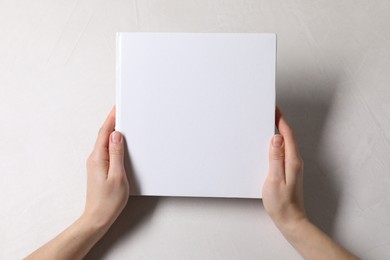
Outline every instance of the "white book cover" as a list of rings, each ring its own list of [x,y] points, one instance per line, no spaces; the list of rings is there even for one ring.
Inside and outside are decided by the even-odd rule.
[[[268,149],[270,140],[274,133],[275,117],[276,34],[242,33],[147,33],[141,32],[129,33],[117,33],[116,129],[124,135],[127,152],[126,166],[133,195],[256,198],[261,198],[262,188],[268,169]]]

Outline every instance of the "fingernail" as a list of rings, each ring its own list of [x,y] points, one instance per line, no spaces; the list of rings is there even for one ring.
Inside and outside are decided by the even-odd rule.
[[[277,134],[278,135],[274,135],[273,140],[273,145],[274,147],[278,147],[282,146],[283,141],[283,137],[281,135]]]
[[[111,139],[112,143],[113,143],[117,144],[121,142],[121,139],[122,137],[120,133],[116,131],[114,131],[111,135]]]

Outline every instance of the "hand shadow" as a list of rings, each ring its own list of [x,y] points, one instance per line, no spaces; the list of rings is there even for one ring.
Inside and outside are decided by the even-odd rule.
[[[341,194],[337,179],[330,173],[333,163],[326,159],[325,151],[322,148],[324,132],[327,122],[327,118],[331,108],[339,79],[337,73],[327,72],[315,73],[307,70],[305,74],[298,78],[293,79],[281,76],[277,89],[283,89],[277,99],[277,103],[295,134],[302,157],[304,161],[304,192],[305,206],[309,219],[326,233],[331,236],[333,232],[333,225],[336,218]]]
[[[147,217],[151,215],[158,203],[159,197],[149,196],[143,196],[131,195],[134,194],[139,194],[140,190],[138,182],[136,178],[127,148],[125,150],[125,167],[130,186],[130,196],[126,206],[118,218],[105,235],[90,251],[84,259],[103,259],[108,252],[121,240],[132,235],[137,227],[141,225],[143,221],[147,220]]]

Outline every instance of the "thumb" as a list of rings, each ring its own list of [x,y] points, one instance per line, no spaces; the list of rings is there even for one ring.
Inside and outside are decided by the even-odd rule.
[[[124,166],[123,164],[124,162],[124,145],[123,138],[120,132],[116,131],[115,131],[110,134],[109,150],[109,164],[110,172],[115,172],[118,170],[122,170]]]
[[[277,134],[273,136],[270,146],[269,155],[269,176],[275,178],[285,181],[285,174],[284,170],[285,158],[285,148],[283,135]]]

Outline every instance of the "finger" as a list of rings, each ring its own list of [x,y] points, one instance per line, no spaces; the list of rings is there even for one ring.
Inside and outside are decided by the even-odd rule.
[[[278,135],[274,135],[270,143],[269,154],[269,177],[279,182],[285,182],[285,171],[284,167],[285,161],[285,151],[284,146],[285,148],[283,137],[282,135],[276,134]]]
[[[276,119],[277,127],[280,133],[283,137],[285,142],[285,175],[286,183],[294,185],[297,180],[297,175],[302,172],[302,160],[300,155],[298,149],[294,135],[292,130],[283,116],[279,108],[277,108],[276,113]]]
[[[286,120],[282,114],[279,108],[277,106],[276,111],[276,125],[280,134],[283,136],[285,144],[285,154],[286,160],[293,160],[298,158],[299,159],[301,158],[298,151],[297,146],[294,135],[292,130],[289,126]]]
[[[116,131],[115,131],[110,134],[109,150],[109,174],[121,173],[124,167],[124,145],[123,138],[120,132]]]
[[[109,138],[110,134],[114,131],[115,125],[115,106],[114,106],[109,114],[106,119],[104,123],[100,129],[98,135],[95,145],[94,149],[94,153],[96,153],[99,158],[108,160],[108,148]]]

